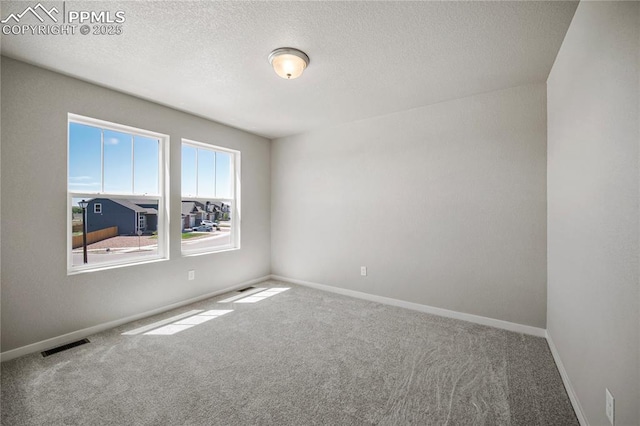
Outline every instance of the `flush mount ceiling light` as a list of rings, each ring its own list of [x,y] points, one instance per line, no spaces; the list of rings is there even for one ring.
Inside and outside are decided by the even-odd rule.
[[[276,73],[281,77],[287,79],[294,79],[300,76],[306,68],[310,61],[308,56],[302,51],[292,48],[279,48],[270,53],[268,58]]]

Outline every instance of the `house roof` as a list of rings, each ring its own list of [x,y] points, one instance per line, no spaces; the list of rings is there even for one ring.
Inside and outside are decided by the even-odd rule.
[[[188,215],[194,213],[204,212],[204,206],[202,203],[195,201],[182,201],[182,205],[181,209],[182,215]]]
[[[114,199],[109,199],[114,202],[121,205],[134,211],[138,213],[152,214],[156,214],[158,213],[157,209],[151,208],[146,208],[139,205],[130,200]]]

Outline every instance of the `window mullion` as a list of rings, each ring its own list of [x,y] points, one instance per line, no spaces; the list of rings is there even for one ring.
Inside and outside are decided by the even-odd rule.
[[[131,167],[132,179],[131,184],[132,194],[135,194],[135,183],[134,185],[135,179],[135,166],[134,168],[135,162],[135,151],[134,153],[135,146],[135,142],[134,137],[135,136],[131,135]]]
[[[195,162],[195,166],[196,174],[195,172],[196,187],[195,196],[198,197],[199,195],[199,172],[198,168],[199,164],[199,151],[200,151],[197,147],[196,149]]]
[[[217,152],[214,152],[214,159],[213,168],[214,172],[213,191],[214,197],[217,197]]]
[[[104,193],[104,169],[105,171],[104,162],[104,129],[101,129],[101,188],[100,193]]]

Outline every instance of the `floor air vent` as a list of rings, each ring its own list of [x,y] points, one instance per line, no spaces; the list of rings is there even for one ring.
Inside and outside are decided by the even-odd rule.
[[[48,350],[42,352],[42,356],[45,357],[52,355],[59,352],[79,346],[90,342],[89,340],[85,338],[85,339],[70,343]]]
[[[237,290],[237,292],[244,292],[246,291],[255,288],[252,286],[247,287],[242,289]]]

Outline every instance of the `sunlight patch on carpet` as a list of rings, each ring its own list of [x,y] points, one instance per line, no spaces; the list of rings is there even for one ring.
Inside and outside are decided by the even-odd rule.
[[[126,332],[122,333],[122,335],[135,335],[140,334],[167,324],[173,323],[183,318],[192,316],[199,313],[203,312],[203,310],[191,310],[189,311],[151,324]]]
[[[143,333],[146,335],[172,335],[208,321],[234,311],[232,310],[210,310],[190,317],[185,318],[168,325]]]
[[[265,299],[273,296],[282,292],[289,290],[289,288],[273,288],[266,290],[236,301],[233,303],[256,303]]]

